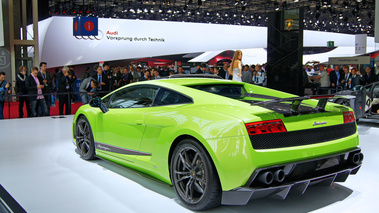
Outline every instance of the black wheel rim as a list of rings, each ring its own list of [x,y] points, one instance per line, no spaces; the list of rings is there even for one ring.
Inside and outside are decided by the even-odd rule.
[[[173,178],[174,183],[176,187],[177,192],[179,193],[180,197],[190,204],[196,204],[200,202],[206,192],[207,186],[206,178],[207,176],[205,165],[203,160],[198,151],[192,148],[182,148],[176,155],[174,163]]]
[[[82,120],[78,122],[76,130],[76,137],[77,147],[81,155],[83,156],[87,155],[90,150],[91,139],[92,135],[91,134],[89,125],[87,121],[84,121]]]

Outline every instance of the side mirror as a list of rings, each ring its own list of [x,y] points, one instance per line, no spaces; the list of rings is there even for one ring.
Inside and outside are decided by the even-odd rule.
[[[105,113],[109,111],[109,109],[102,103],[100,98],[96,98],[92,99],[89,103],[89,105],[92,107],[96,107],[100,108],[103,113]]]

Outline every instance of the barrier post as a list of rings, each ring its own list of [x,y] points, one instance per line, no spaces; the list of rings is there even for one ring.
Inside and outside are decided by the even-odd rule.
[[[8,96],[8,113],[9,111],[8,118],[10,119],[11,110],[10,109],[10,104],[11,96]]]
[[[68,107],[68,111],[70,112],[71,115],[71,103],[70,90],[68,90],[68,102],[66,107]]]

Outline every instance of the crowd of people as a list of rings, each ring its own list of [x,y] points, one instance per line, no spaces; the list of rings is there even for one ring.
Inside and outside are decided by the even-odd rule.
[[[357,86],[369,84],[379,80],[372,67],[366,65],[364,72],[359,71],[357,68],[349,65],[345,65],[341,67],[340,65],[336,65],[332,68],[328,68],[325,64],[320,64],[315,67],[304,66],[304,70],[307,74],[313,88],[314,93],[321,94],[329,94],[329,90],[331,94],[333,94],[341,90],[352,89]]]
[[[72,91],[76,77],[73,68],[63,67],[62,71],[57,72],[52,75],[47,71],[47,62],[41,62],[39,67],[32,67],[30,70],[30,75],[27,75],[27,67],[23,66],[19,66],[19,71],[16,76],[16,82],[14,89],[19,99],[19,118],[24,118],[24,107],[26,108],[27,116],[28,117],[50,116],[50,111],[51,107],[55,107],[55,91],[59,99],[59,114],[63,116],[65,107],[65,114],[71,114],[70,109],[71,100],[69,100],[67,92]],[[0,93],[1,91],[0,100],[0,119],[3,119],[3,111],[5,96],[7,94],[11,94],[11,84],[5,81],[5,73],[0,72]]]
[[[40,62],[40,68],[34,67],[31,68],[31,74],[27,76],[27,69],[24,65],[20,67],[16,77],[16,84],[14,89],[19,98],[19,118],[25,117],[23,109],[25,105],[27,117],[50,116],[50,107],[55,107],[55,103],[56,97],[59,101],[59,115],[71,114],[70,107],[71,102],[75,101],[76,94],[69,95],[69,92],[73,93],[74,83],[77,78],[73,67],[64,66],[61,70],[57,69],[53,75],[47,72],[47,62]],[[154,80],[168,77],[175,74],[187,74],[182,66],[177,67],[177,71],[175,72],[174,66],[154,67],[138,65],[131,65],[123,67],[110,67],[109,63],[104,63],[103,66],[95,65],[93,68],[87,67],[78,79],[81,79],[79,94],[81,98],[82,104],[87,104],[95,96],[101,97],[114,90],[125,85],[140,81]],[[347,89],[351,89],[359,85],[364,85],[378,80],[378,77],[371,67],[366,67],[364,72],[360,72],[356,67],[334,65],[333,69],[327,68],[324,64],[320,64],[316,67],[304,66],[304,73],[306,81],[315,86],[317,94],[323,94],[334,93],[338,90]],[[247,65],[242,65],[242,52],[236,51],[231,63],[214,64],[209,67],[204,63],[196,67],[196,74],[205,74],[216,75],[224,79],[233,80],[263,86],[267,85],[265,64]],[[6,94],[11,94],[12,84],[5,82],[5,73],[0,71],[0,119],[3,119],[3,109]]]

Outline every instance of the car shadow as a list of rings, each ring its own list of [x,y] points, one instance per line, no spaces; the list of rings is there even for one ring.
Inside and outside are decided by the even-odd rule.
[[[313,211],[343,200],[352,194],[352,190],[334,182],[331,187],[311,186],[307,190],[303,195],[295,195],[289,194],[285,200],[279,200],[271,198],[263,198],[250,201],[247,205],[241,206],[221,206],[217,208],[206,211],[207,212],[249,212],[253,211],[258,212],[273,212],[296,213]],[[146,188],[173,200],[179,205],[184,206],[182,202],[177,197],[174,190],[171,186],[156,179],[150,176],[137,171],[106,160],[96,160],[92,162],[106,169],[116,173]]]

